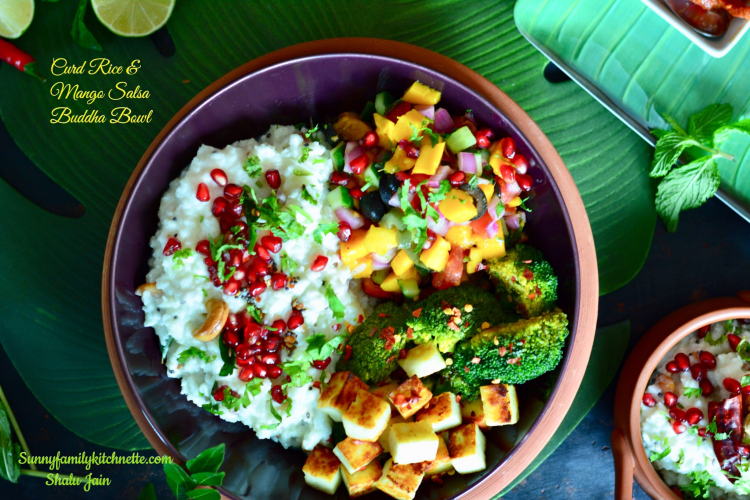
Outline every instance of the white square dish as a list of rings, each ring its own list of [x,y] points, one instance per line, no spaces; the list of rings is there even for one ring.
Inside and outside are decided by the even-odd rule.
[[[697,33],[685,22],[675,14],[671,10],[664,0],[640,0],[647,6],[656,13],[663,19],[679,31],[708,54],[716,58],[720,58],[727,54],[750,28],[750,20],[738,18],[734,18],[730,23],[726,33],[721,38],[715,39],[711,39],[703,36]]]

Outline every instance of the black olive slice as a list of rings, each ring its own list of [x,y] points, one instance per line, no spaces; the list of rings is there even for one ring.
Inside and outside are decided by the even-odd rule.
[[[473,188],[468,184],[465,183],[459,187],[459,189],[471,195],[474,200],[477,211],[477,215],[470,220],[473,221],[480,219],[486,212],[488,203],[485,195],[483,191],[477,187]]]

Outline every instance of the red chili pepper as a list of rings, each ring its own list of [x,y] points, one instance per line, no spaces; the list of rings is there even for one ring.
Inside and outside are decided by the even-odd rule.
[[[43,82],[47,81],[38,71],[36,62],[32,57],[5,40],[0,39],[0,59],[14,66],[19,70],[37,78]]]

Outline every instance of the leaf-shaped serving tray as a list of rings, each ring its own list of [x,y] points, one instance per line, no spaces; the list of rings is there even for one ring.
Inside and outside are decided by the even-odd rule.
[[[648,130],[669,128],[662,117],[664,113],[671,115],[685,125],[689,116],[714,103],[730,103],[734,109],[733,119],[750,116],[750,37],[745,37],[723,58],[717,59],[708,55],[638,0],[519,0],[516,5],[515,16],[518,28],[529,41],[652,146],[657,140]],[[750,222],[750,138],[736,134],[721,146],[723,150],[735,156],[737,163],[722,159],[717,160],[721,174],[721,187],[716,196]]]

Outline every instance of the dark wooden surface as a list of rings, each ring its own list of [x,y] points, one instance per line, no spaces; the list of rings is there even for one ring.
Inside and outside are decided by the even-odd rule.
[[[632,322],[631,348],[644,333],[663,316],[688,303],[705,298],[732,295],[742,289],[750,289],[750,225],[715,198],[699,209],[686,212],[681,218],[678,233],[668,235],[662,223],[658,222],[648,260],[639,274],[626,286],[600,299],[599,327],[628,319]],[[609,448],[609,435],[613,427],[613,407],[616,378],[596,406],[551,457],[505,498],[511,500],[544,498],[559,499],[601,499],[613,497],[614,482],[612,457]],[[18,419],[33,455],[75,455],[83,451],[111,453],[115,450],[91,444],[70,432],[49,415],[26,386],[5,353],[0,348],[0,382]],[[160,466],[123,466],[99,466],[92,470],[94,477],[104,476],[110,479],[111,485],[96,488],[86,494],[78,487],[45,486],[45,479],[22,477],[16,486],[0,479],[0,499],[135,499],[147,481],[154,482],[158,499],[172,499]],[[0,167],[0,176],[7,178],[10,172],[24,172],[38,176],[36,169],[16,148],[0,124],[0,148],[3,158]],[[62,473],[87,474],[82,466],[63,466]],[[648,498],[636,484],[634,499]],[[23,191],[23,180],[8,181]],[[153,452],[140,452],[145,456],[154,456]]]

